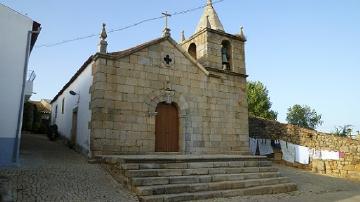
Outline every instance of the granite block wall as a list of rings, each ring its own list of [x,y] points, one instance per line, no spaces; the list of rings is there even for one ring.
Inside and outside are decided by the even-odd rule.
[[[90,108],[92,112],[92,119],[90,124],[91,132],[91,148],[93,155],[116,154],[139,154],[155,152],[155,110],[158,103],[167,101],[174,102],[178,106],[180,126],[179,152],[191,154],[196,153],[228,153],[237,152],[242,153],[247,152],[248,144],[248,124],[246,95],[245,91],[246,81],[245,77],[217,73],[209,73],[189,58],[180,49],[175,47],[175,42],[164,41],[145,47],[140,50],[124,56],[108,55],[99,55],[93,66],[93,84],[91,88],[91,99]],[[163,58],[167,55],[173,60],[168,64],[164,63]],[[166,89],[171,89],[171,93]]]
[[[360,179],[360,141],[346,137],[341,137],[326,133],[318,132],[319,131],[299,127],[289,124],[285,124],[256,117],[249,117],[249,136],[256,138],[266,138],[276,140],[283,140],[294,144],[301,145],[318,150],[325,150],[338,151],[343,153],[339,160],[312,160],[308,166],[298,166],[300,165],[285,163],[289,165],[302,168],[310,169],[316,172],[328,175]]]

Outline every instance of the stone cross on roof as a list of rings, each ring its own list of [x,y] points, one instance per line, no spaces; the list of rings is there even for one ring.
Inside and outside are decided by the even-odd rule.
[[[167,10],[166,12],[162,13],[164,15],[165,21],[165,27],[163,31],[163,36],[170,36],[170,31],[171,31],[168,27],[168,17],[171,17],[171,14],[168,14]]]

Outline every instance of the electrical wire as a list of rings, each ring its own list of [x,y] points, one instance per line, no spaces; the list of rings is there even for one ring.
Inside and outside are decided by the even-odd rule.
[[[89,38],[96,37],[94,36],[98,36],[101,34],[89,34],[89,35],[77,37],[72,39],[68,39],[53,43],[46,44],[42,44],[34,47],[34,48],[51,47],[52,47],[76,41],[83,40]],[[111,29],[108,31],[107,32],[108,34],[125,30],[130,28],[135,27],[144,23],[161,19],[165,18],[167,16],[160,16],[158,17],[150,18],[139,21],[133,24],[129,25],[119,28],[115,29]],[[183,15],[188,13],[193,12],[197,10],[205,8],[208,5],[206,4],[201,6],[185,10],[172,13],[171,16]],[[224,1],[226,0],[217,0],[212,3],[212,4],[216,4]]]

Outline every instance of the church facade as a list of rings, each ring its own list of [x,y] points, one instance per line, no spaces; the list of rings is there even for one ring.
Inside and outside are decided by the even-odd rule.
[[[90,156],[117,154],[149,154],[157,152],[175,152],[183,154],[248,154],[248,116],[246,92],[246,81],[245,56],[244,47],[246,39],[242,30],[237,34],[226,33],[210,0],[197,26],[195,34],[186,39],[183,35],[179,43],[172,39],[169,28],[165,29],[162,37],[123,51],[109,53],[105,50],[107,45],[105,25],[102,30],[98,51],[95,55],[91,56],[52,101],[52,123],[58,126],[59,133]]]

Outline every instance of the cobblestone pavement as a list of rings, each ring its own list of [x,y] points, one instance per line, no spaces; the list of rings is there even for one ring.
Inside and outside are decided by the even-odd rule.
[[[287,193],[268,195],[237,197],[222,199],[216,199],[204,200],[201,202],[270,202],[274,201],[289,202],[336,202],[334,201],[343,202],[360,202],[360,181],[331,177],[313,173],[312,172],[283,166],[284,165],[273,164],[273,166],[278,167],[281,174],[290,178],[294,182],[298,185],[298,191]]]
[[[63,145],[60,141],[54,142],[48,141],[46,137],[41,135],[37,135],[23,134],[20,158],[20,165],[15,168],[0,169],[0,176],[6,176],[9,180],[9,186],[13,197],[15,201],[104,201],[138,201],[135,197],[113,179],[100,165],[87,163],[87,159],[81,155]]]
[[[108,173],[97,164],[88,164],[86,158],[63,145],[60,141],[54,142],[48,141],[46,137],[38,135],[31,135],[27,134],[23,136],[22,143],[20,166],[15,168],[0,169],[0,175],[9,178],[10,182],[11,193],[16,201],[127,201],[137,201],[136,197],[130,193],[113,179]],[[297,183],[299,190],[294,192],[281,194],[238,197],[223,199],[217,199],[203,200],[207,202],[267,202],[273,201],[292,202],[298,201],[305,202],[329,202],[333,201],[348,202],[360,202],[360,181],[354,181],[315,174],[310,172],[278,165],[275,164],[283,175],[290,177],[293,182]]]

